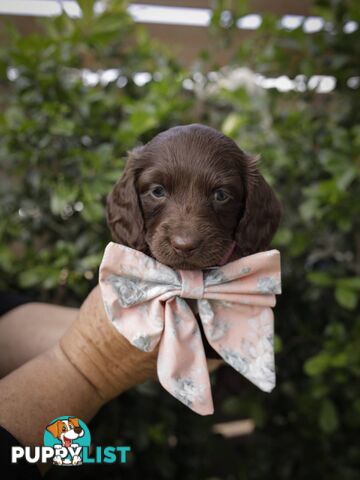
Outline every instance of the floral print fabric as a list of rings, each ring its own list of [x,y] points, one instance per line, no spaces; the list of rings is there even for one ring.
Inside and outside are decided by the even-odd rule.
[[[276,250],[263,252],[238,259],[223,266],[199,271],[175,271],[140,252],[125,246],[110,242],[106,248],[100,268],[99,281],[105,308],[110,319],[121,334],[125,336],[136,348],[149,353],[159,344],[157,371],[160,383],[176,398],[199,414],[205,415],[213,413],[213,406],[208,369],[199,327],[193,312],[186,299],[196,299],[198,312],[208,341],[225,361],[263,391],[269,392],[275,387],[275,374],[273,344],[274,324],[272,308],[276,302],[275,294],[281,294],[280,253]]]

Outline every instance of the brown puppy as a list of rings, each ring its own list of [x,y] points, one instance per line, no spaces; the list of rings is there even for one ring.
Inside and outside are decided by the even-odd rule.
[[[114,187],[107,200],[107,220],[115,241],[141,251],[152,256],[162,263],[176,269],[203,269],[268,249],[281,217],[281,206],[273,191],[258,171],[255,159],[238,148],[234,141],[214,129],[198,124],[173,127],[161,133],[144,146],[130,151],[123,175]],[[207,358],[220,358],[207,341],[201,323],[198,319]]]
[[[258,171],[254,159],[238,148],[234,141],[212,128],[198,124],[178,126],[161,133],[144,146],[130,151],[124,173],[108,197],[107,204],[107,219],[115,241],[151,255],[159,261],[176,269],[202,269],[220,264],[226,259],[234,259],[268,249],[272,238],[279,224],[281,213],[280,204],[273,191]]]

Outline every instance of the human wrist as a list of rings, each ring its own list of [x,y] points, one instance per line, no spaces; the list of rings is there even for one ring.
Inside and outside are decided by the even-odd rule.
[[[80,309],[78,318],[61,339],[59,345],[63,353],[74,366],[86,379],[93,387],[104,402],[110,400],[124,391],[147,379],[155,376],[156,364],[156,353],[145,353],[132,346],[117,330],[108,318],[104,310],[100,290],[97,286],[89,295]]]
[[[103,406],[105,402],[103,398],[95,387],[86,377],[76,365],[72,362],[64,351],[59,342],[47,351],[42,354],[44,362],[57,372],[59,379],[62,379],[63,384],[65,385],[65,379],[69,381],[69,383],[76,384],[76,388],[72,394],[70,402],[74,403],[69,405],[71,411],[76,411],[78,415],[82,414],[81,418],[84,420],[91,418],[95,412],[99,410]]]
[[[1,380],[0,384],[0,424],[12,434],[21,444],[33,446],[42,445],[45,426],[52,420],[68,412],[79,417],[85,421],[90,420],[105,402],[78,370],[67,359],[59,345],[55,344],[54,346],[23,365]]]

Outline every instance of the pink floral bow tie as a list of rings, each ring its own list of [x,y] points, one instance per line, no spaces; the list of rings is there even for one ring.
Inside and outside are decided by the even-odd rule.
[[[100,268],[100,285],[107,314],[118,330],[132,344],[142,351],[152,351],[159,342],[157,366],[158,380],[172,395],[199,414],[205,415],[213,413],[213,404],[207,363],[199,327],[193,312],[186,299],[196,299],[198,312],[207,338],[210,344],[228,364],[265,392],[271,391],[275,385],[275,377],[273,343],[273,313],[271,307],[276,306],[275,294],[281,294],[280,253],[276,250],[259,253],[245,257],[222,266],[201,271],[175,271],[140,252],[124,246],[110,242],[106,248]]]

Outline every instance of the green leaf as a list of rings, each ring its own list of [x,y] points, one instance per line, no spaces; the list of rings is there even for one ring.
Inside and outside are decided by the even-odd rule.
[[[78,3],[81,9],[83,18],[86,20],[90,19],[93,17],[94,13],[94,6],[95,0],[78,0]]]
[[[350,277],[346,278],[342,278],[336,281],[337,286],[350,289],[359,290],[360,290],[360,277]]]
[[[274,349],[275,353],[277,353],[281,351],[283,346],[282,340],[281,339],[278,335],[274,335]]]
[[[284,246],[288,245],[291,241],[293,237],[293,234],[290,229],[286,228],[280,228],[276,233],[274,238],[273,239],[273,244],[277,246]]]
[[[346,288],[342,287],[337,287],[335,290],[335,298],[339,305],[346,309],[350,310],[354,310],[356,307],[358,300],[358,294],[351,289]]]
[[[334,282],[333,278],[329,274],[322,272],[311,272],[307,274],[307,280],[311,283],[318,286],[325,287],[329,287],[333,286]]]
[[[61,184],[52,192],[50,202],[50,207],[53,214],[58,215],[63,213],[65,208],[75,200],[78,194],[78,187],[74,185],[74,186],[67,185]]]
[[[304,221],[308,222],[317,216],[319,209],[319,204],[317,199],[315,198],[310,198],[300,205],[300,209],[299,210],[300,214]]]
[[[345,191],[356,177],[356,172],[355,168],[347,168],[344,172],[340,177],[336,179],[336,184],[339,189],[343,191]]]
[[[25,271],[21,273],[19,279],[19,283],[22,288],[27,288],[32,287],[36,285],[40,282],[41,278],[41,277],[38,272],[34,269],[34,270]]]
[[[224,121],[222,126],[222,130],[225,135],[232,136],[234,135],[241,125],[242,121],[241,117],[236,113],[231,113]]]
[[[82,270],[86,270],[97,269],[101,263],[102,255],[100,252],[99,254],[97,254],[89,255],[85,257],[80,259],[79,264]]]
[[[320,352],[319,354],[310,358],[305,362],[304,367],[304,371],[310,376],[315,376],[319,375],[323,373],[330,367],[331,363],[331,359],[328,353],[324,352]]]
[[[102,205],[97,203],[88,203],[88,204],[84,206],[84,208],[81,213],[81,214],[86,221],[90,222],[94,222],[98,221],[103,218],[104,218],[104,209]]]
[[[94,28],[92,33],[97,35],[98,34],[110,34],[120,32],[124,25],[124,20],[128,18],[122,13],[117,13],[110,15],[106,15],[100,16],[97,20]]]
[[[331,366],[333,367],[342,368],[340,367],[345,367],[348,363],[349,358],[347,353],[345,352],[341,352],[337,354],[332,356],[331,361]]]
[[[58,119],[57,122],[50,126],[50,133],[54,135],[56,135],[71,136],[74,132],[75,127],[75,123],[73,120],[69,119]]]
[[[320,409],[319,420],[319,425],[322,431],[326,433],[331,433],[335,432],[338,428],[339,424],[338,416],[336,408],[333,402],[329,399],[325,399],[322,404]]]

